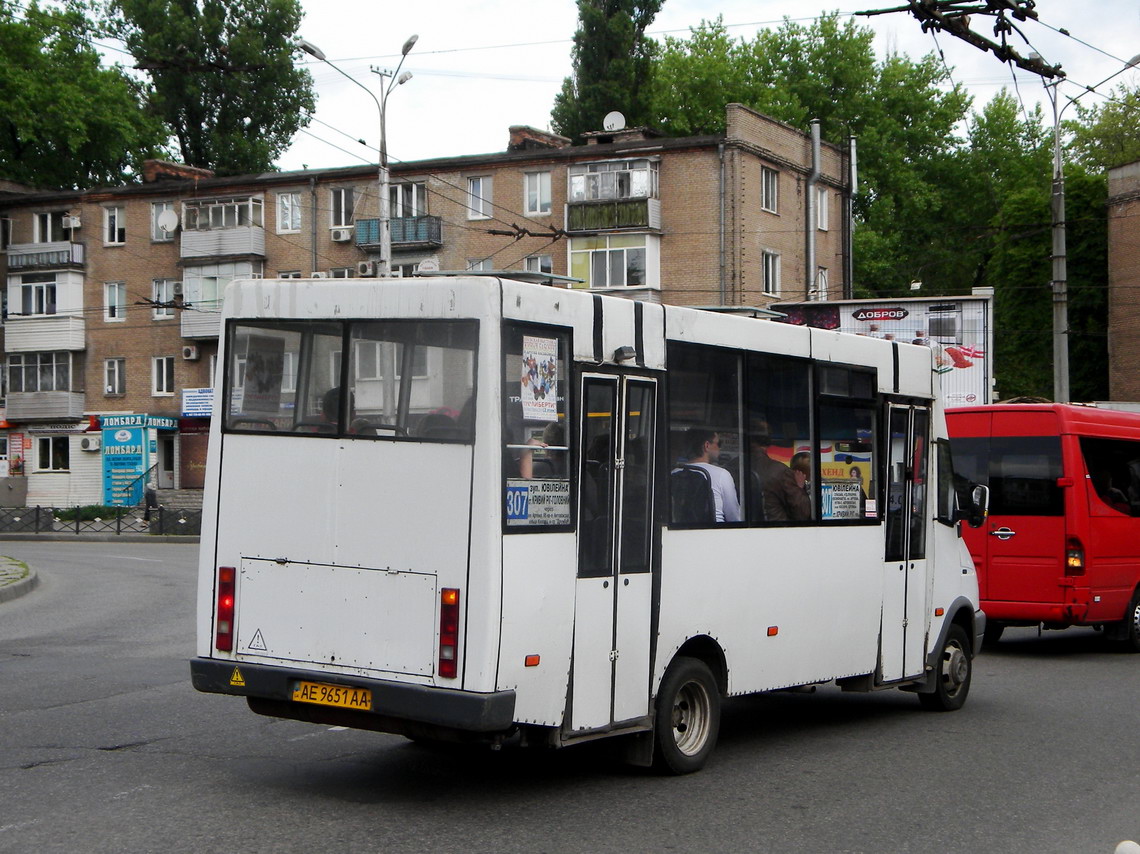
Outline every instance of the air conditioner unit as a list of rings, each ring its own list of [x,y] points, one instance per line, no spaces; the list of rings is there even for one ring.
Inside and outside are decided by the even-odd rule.
[[[317,271],[312,273],[310,278],[319,279],[329,278],[329,273],[322,271]]]
[[[200,357],[199,348],[195,345],[187,345],[182,347],[182,358],[187,361],[197,361]]]
[[[72,216],[68,215],[63,217],[62,226],[69,229],[77,229],[81,228],[81,218],[78,216]]]
[[[100,450],[101,444],[101,437],[92,435],[90,436],[83,436],[80,440],[80,450],[85,451],[92,452]]]
[[[353,230],[350,228],[337,228],[331,230],[331,238],[333,242],[349,242],[353,236]]]
[[[184,293],[184,283],[181,281],[175,281],[172,285],[172,290],[173,296],[182,296]]]
[[[357,275],[360,277],[373,277],[377,275],[377,265],[375,261],[361,261],[357,263]]]

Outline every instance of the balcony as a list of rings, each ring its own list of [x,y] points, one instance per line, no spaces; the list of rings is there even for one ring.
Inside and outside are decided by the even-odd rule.
[[[409,250],[414,249],[428,249],[442,247],[442,229],[440,216],[426,216],[414,217],[397,217],[390,220],[391,242],[393,249]],[[378,247],[380,243],[380,219],[359,219],[355,222],[357,247],[370,248]]]
[[[661,230],[661,204],[659,199],[653,198],[628,199],[593,201],[568,203],[566,207],[566,229],[570,232],[589,232],[628,229],[647,230]]]
[[[193,339],[209,338],[214,339],[218,338],[221,326],[221,301],[193,301],[192,305],[194,310],[188,310],[180,312],[180,333],[182,337]]]
[[[221,228],[205,230],[183,230],[181,237],[181,246],[180,255],[182,259],[197,258],[210,258],[253,255],[265,257],[265,239],[263,226],[235,226],[230,228]]]
[[[85,244],[61,241],[49,243],[11,244],[7,250],[9,272],[28,271],[40,269],[83,268],[85,261]]]
[[[81,351],[85,349],[85,318],[61,314],[24,317],[9,317],[5,323],[5,350],[10,353],[15,352],[65,351]]]
[[[22,421],[52,419],[78,419],[83,416],[85,408],[85,396],[84,392],[60,391],[45,391],[43,392],[9,392],[7,396],[6,418],[10,421]]]

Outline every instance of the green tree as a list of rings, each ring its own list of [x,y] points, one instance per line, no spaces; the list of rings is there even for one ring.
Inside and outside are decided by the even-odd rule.
[[[1075,160],[1088,168],[1105,170],[1109,168],[1140,160],[1140,84],[1131,87],[1125,86],[1117,87],[1109,101],[1086,108],[1081,102],[1077,104],[1079,122],[1066,125],[1075,133],[1069,150]]]
[[[307,123],[314,101],[311,75],[294,64],[296,35],[302,16],[299,0],[108,0],[109,24],[151,79],[153,106],[169,128],[184,162],[231,175],[271,170],[275,159],[287,148],[296,132]]]
[[[119,68],[103,68],[98,52],[90,44],[96,28],[79,3],[71,2],[60,8],[42,8],[33,1],[21,15],[18,3],[0,1],[0,89],[5,107],[0,113],[0,175],[12,181],[45,188],[71,189],[124,183],[136,171],[144,158],[160,153],[165,134],[160,123],[144,109],[142,88]]]
[[[649,77],[655,42],[644,35],[659,10],[664,0],[578,0],[579,27],[574,37],[572,76],[565,79],[562,89],[556,97],[551,116],[553,129],[560,134],[575,139],[585,132],[601,130],[603,117],[611,110],[620,110],[631,127],[649,124]]]

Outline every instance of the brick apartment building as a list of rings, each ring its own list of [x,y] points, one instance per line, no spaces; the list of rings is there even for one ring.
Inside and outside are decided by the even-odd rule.
[[[1108,335],[1109,357],[1109,388],[1111,401],[1140,402],[1140,161],[1108,170],[1108,252],[1109,322]]]
[[[69,192],[39,192],[0,185],[5,292],[4,353],[5,407],[0,418],[0,452],[6,452],[0,503],[55,506],[136,501],[145,482],[160,490],[201,487],[223,290],[233,277],[354,277],[375,275],[379,235],[377,170],[368,166],[217,178],[206,170],[151,160],[137,185]],[[507,152],[394,164],[390,195],[393,275],[426,270],[524,270],[581,280],[556,284],[675,304],[762,307],[777,301],[844,297],[850,282],[850,155],[843,149],[738,105],[729,105],[724,135],[664,139],[637,128],[589,135],[585,146],[527,127],[512,127]]]

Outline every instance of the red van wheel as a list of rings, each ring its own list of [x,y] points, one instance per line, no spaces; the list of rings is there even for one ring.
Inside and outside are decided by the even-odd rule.
[[[1125,617],[1126,631],[1122,634],[1126,651],[1134,653],[1140,653],[1140,590],[1136,591],[1130,603]]]

